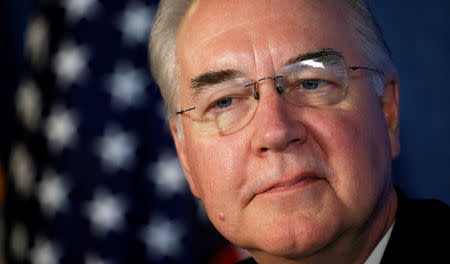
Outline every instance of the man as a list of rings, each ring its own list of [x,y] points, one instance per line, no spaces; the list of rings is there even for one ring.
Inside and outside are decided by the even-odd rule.
[[[414,243],[412,239],[400,240],[407,236],[423,239],[433,238],[436,229],[447,233],[448,207],[436,202],[417,203],[421,221],[411,218],[411,203],[394,189],[391,180],[391,160],[398,156],[400,150],[398,117],[399,87],[397,74],[383,40],[363,0],[322,0],[238,1],[196,0],[192,1],[162,1],[152,30],[150,53],[153,74],[167,103],[170,126],[180,160],[193,194],[202,201],[213,224],[232,243],[249,251],[253,258],[248,263],[374,263],[404,260],[439,260],[442,253],[435,251],[430,255],[429,249],[445,248],[439,243]],[[430,236],[425,238],[423,228]],[[421,225],[411,230],[416,223]]]

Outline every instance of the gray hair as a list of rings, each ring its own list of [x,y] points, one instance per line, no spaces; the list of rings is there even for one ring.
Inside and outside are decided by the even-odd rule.
[[[179,69],[176,60],[175,52],[178,29],[183,19],[193,0],[161,0],[157,12],[150,36],[149,50],[149,54],[151,69],[155,80],[167,105],[167,117],[169,118],[175,114],[179,105]],[[345,0],[349,13],[349,23],[351,24],[354,35],[360,43],[360,51],[367,65],[374,67],[385,72],[391,71],[394,67],[389,50],[384,40],[381,32],[370,9],[366,0]],[[384,88],[383,77],[378,74],[373,74],[371,78],[372,83],[378,95],[382,96]]]

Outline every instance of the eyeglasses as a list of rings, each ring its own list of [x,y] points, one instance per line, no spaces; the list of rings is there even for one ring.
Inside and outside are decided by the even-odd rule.
[[[178,111],[176,114],[190,117],[202,133],[211,134],[230,134],[246,126],[253,117],[256,111],[260,97],[260,93],[258,89],[258,83],[265,80],[274,80],[275,88],[278,93],[287,103],[297,106],[327,107],[338,103],[345,99],[349,85],[348,70],[366,70],[382,74],[382,72],[372,68],[360,66],[346,66],[342,57],[335,55],[300,61],[283,67],[273,76],[261,78],[253,82],[246,78],[235,78],[215,84],[201,92],[196,99],[197,106]]]

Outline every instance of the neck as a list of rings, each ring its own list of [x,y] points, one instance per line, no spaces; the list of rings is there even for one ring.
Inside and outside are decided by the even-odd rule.
[[[351,228],[343,232],[343,234],[323,248],[311,255],[298,259],[290,259],[279,256],[268,255],[263,252],[252,252],[253,256],[258,263],[263,264],[281,263],[282,264],[337,263],[351,263],[356,264],[363,263],[368,257],[391,226],[395,219],[395,215],[397,208],[397,196],[392,184],[380,198],[374,211],[365,224],[356,228]]]

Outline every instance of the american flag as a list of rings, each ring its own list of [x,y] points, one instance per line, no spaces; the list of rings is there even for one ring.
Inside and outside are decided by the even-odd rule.
[[[206,263],[225,243],[209,222],[200,203],[192,197],[178,161],[164,117],[164,105],[149,72],[146,45],[157,2],[138,0],[43,0],[38,2],[36,11],[25,32],[25,53],[28,65],[15,92],[14,101],[17,120],[8,160],[5,165],[8,178],[5,211],[5,251],[7,263],[53,264],[62,263],[110,264],[115,263]]]

